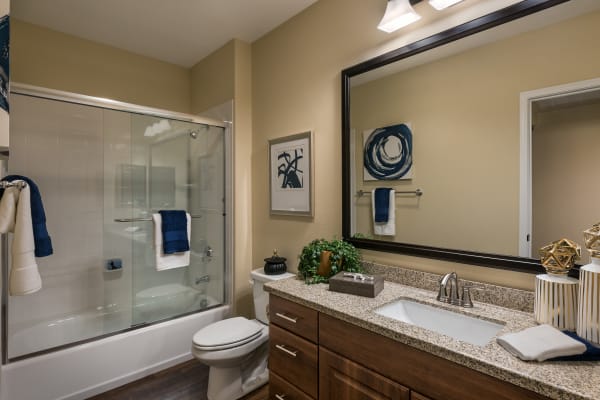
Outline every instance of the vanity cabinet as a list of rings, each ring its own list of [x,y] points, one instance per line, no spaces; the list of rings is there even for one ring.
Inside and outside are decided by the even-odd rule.
[[[538,394],[380,335],[325,314],[271,294],[270,301],[270,346],[269,367],[271,372],[270,399],[276,400],[307,399],[336,400],[372,399],[415,400],[478,400],[482,399],[509,400],[521,399],[540,400],[547,398]]]

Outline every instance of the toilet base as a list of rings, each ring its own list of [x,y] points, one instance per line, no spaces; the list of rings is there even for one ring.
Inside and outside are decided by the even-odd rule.
[[[267,383],[269,376],[269,371],[267,367],[268,347],[266,343],[258,349],[255,357],[251,357],[240,365],[228,368],[210,366],[207,396],[208,400],[237,400],[252,391]]]
[[[236,400],[265,384],[268,383],[269,372],[266,368],[263,372],[246,383],[242,384],[239,368],[221,368],[211,367],[210,370],[207,395],[208,400]]]

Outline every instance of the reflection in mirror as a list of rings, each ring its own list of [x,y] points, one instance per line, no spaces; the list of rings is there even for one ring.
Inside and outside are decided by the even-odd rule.
[[[380,59],[344,70],[343,76],[349,79],[344,126],[349,154],[344,155],[350,175],[346,182],[344,236],[373,239],[356,241],[359,247],[404,252],[396,243],[420,249],[416,254],[425,255],[432,248],[431,256],[442,258],[449,253],[468,255],[464,261],[493,266],[498,258],[502,263],[518,260],[531,264],[541,246],[564,236],[581,242],[581,232],[600,219],[600,207],[595,207],[598,197],[593,184],[595,139],[600,125],[598,95],[562,96],[559,102],[554,95],[531,99],[520,106],[522,94],[569,83],[576,87],[600,76],[600,54],[593,50],[600,35],[600,1],[572,0],[478,33],[388,64]],[[412,136],[412,176],[408,179],[365,179],[364,140],[372,130],[398,124],[409,125]],[[358,196],[359,191],[370,192],[380,187],[388,187],[400,191],[424,190],[422,196],[407,194],[395,196],[395,233],[387,236],[375,235],[371,196]],[[402,144],[392,142],[392,147],[381,146],[382,155],[402,152]]]
[[[544,245],[561,237],[575,238],[580,239],[582,231],[589,228],[595,221],[600,221],[600,208],[598,204],[600,190],[595,183],[597,177],[596,164],[597,152],[600,146],[600,79],[589,83],[595,87],[591,90],[586,89],[576,90],[561,96],[546,96],[531,102],[531,201],[532,207],[531,254]],[[581,264],[590,263],[588,251],[584,248]]]

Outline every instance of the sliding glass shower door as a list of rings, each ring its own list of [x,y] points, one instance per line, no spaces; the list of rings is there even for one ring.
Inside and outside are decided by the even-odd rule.
[[[52,237],[54,254],[37,260],[42,280],[42,290],[25,296],[4,296],[8,307],[6,325],[8,358],[14,360],[37,353],[194,312],[225,302],[225,152],[224,127],[165,118],[23,94],[12,93],[11,98],[11,145],[7,173],[29,176],[39,186],[46,213],[48,231]],[[158,269],[152,215],[160,210],[183,210],[191,215],[189,263],[170,269]],[[8,277],[8,264],[3,269],[4,279]]]
[[[224,137],[222,128],[164,119],[142,115],[133,115],[131,121],[131,140],[132,170],[130,174],[132,199],[132,222],[130,228],[134,234],[146,233],[143,240],[132,240],[132,262],[133,324],[146,323],[200,310],[224,301],[224,190]],[[150,216],[160,210],[184,210],[190,214],[191,225],[189,266],[169,269],[160,269],[156,262],[156,250],[153,240],[153,225]]]

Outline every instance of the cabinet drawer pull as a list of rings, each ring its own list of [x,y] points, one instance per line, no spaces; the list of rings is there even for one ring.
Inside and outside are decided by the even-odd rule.
[[[290,350],[284,347],[286,346],[283,345],[275,345],[276,348],[280,350],[293,357],[296,357],[297,355],[297,351]]]
[[[297,318],[290,317],[284,314],[280,313],[276,313],[276,317],[277,316],[289,322],[293,323],[297,323]]]
[[[275,394],[275,398],[278,400],[285,400],[286,396],[283,394],[279,395],[281,394]]]

